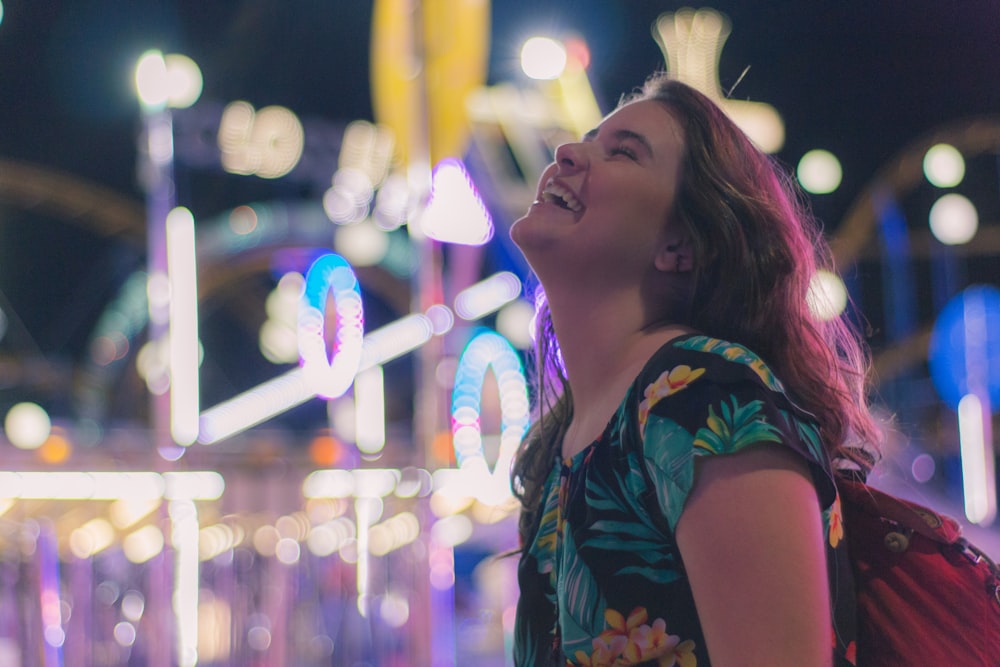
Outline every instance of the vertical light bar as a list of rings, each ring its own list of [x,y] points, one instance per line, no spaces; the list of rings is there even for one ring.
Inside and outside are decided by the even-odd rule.
[[[966,514],[970,521],[984,526],[992,523],[996,515],[995,456],[992,443],[992,411],[990,401],[990,361],[988,349],[987,308],[984,293],[981,289],[970,289],[963,292],[962,299],[964,334],[966,393],[959,402],[958,414]]]
[[[370,559],[369,546],[370,528],[373,521],[372,503],[381,501],[377,498],[367,497],[357,497],[355,501],[357,558],[356,569],[357,608],[362,617],[368,618],[368,609],[369,569]]]
[[[380,453],[385,445],[385,407],[384,376],[382,366],[376,365],[357,374],[354,383],[354,389],[356,424],[356,444],[361,454],[372,455]]]
[[[996,515],[995,490],[991,497],[987,470],[993,467],[986,464],[988,456],[992,455],[991,449],[986,446],[983,404],[975,394],[967,394],[960,400],[958,408],[960,443],[963,477],[963,486],[966,516],[971,521],[978,524],[989,524]]]
[[[173,603],[177,632],[179,667],[194,667],[198,662],[197,648],[198,640],[199,559],[198,541],[199,537],[199,528],[197,510],[194,502],[189,500],[172,500],[169,505],[169,512],[171,520],[171,539],[175,552],[175,574]]]
[[[167,267],[170,291],[169,326],[170,370],[170,428],[173,439],[179,445],[188,446],[194,443],[198,435],[200,405],[199,400],[197,281],[194,220],[190,210],[184,207],[176,207],[168,214],[166,222],[167,256]]]

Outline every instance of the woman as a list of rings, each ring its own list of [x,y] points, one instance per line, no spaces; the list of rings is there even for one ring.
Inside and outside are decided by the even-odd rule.
[[[812,274],[829,260],[826,244],[777,167],[706,97],[679,82],[657,75],[578,143],[562,145],[540,180],[537,199],[510,232],[545,290],[538,331],[540,417],[522,445],[512,475],[521,504],[520,598],[515,630],[515,657],[517,665],[853,665],[853,593],[833,475],[836,466],[867,470],[868,462],[851,443],[877,442],[877,429],[865,400],[865,360],[860,344],[844,321],[822,322],[809,313],[806,296]]]

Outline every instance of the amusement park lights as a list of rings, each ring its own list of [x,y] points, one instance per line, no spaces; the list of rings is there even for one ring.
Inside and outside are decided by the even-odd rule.
[[[326,398],[334,398],[343,394],[351,384],[360,364],[364,334],[363,325],[363,307],[357,279],[350,265],[339,255],[327,254],[315,261],[306,275],[305,290],[298,317],[299,348],[305,380],[313,392]],[[328,361],[325,327],[328,296],[332,292],[336,318],[332,356]]]
[[[468,344],[459,359],[452,399],[452,430],[456,459],[469,495],[489,504],[498,505],[510,497],[509,469],[515,452],[528,427],[529,421],[529,405],[526,382],[518,355],[507,340],[492,331],[477,334]],[[492,367],[498,384],[501,409],[501,431],[499,441],[499,450],[493,470],[489,469],[483,445],[480,416],[483,387],[487,370]]]

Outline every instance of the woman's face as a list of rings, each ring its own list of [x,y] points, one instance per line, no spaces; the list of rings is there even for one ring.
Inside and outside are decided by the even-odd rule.
[[[617,280],[633,284],[649,273],[657,252],[668,242],[668,218],[673,206],[683,151],[683,135],[679,126],[665,106],[653,100],[642,100],[625,105],[608,116],[580,142],[562,145],[556,150],[556,161],[544,171],[539,182],[536,199],[526,214],[513,225],[510,234],[543,283],[558,276],[589,277],[601,280],[602,284]]]

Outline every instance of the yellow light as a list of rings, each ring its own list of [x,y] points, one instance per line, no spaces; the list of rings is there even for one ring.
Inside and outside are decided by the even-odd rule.
[[[800,183],[806,191],[815,194],[827,194],[836,190],[840,185],[842,178],[842,168],[838,159],[828,151],[820,149],[813,149],[804,154],[800,160],[797,169],[797,176]]]
[[[246,175],[254,174],[262,178],[273,179],[286,175],[297,165],[304,147],[304,132],[298,117],[289,109],[279,106],[271,106],[256,110],[247,102],[237,101],[230,104],[224,109],[218,132],[218,140],[223,168],[230,173]]]
[[[978,213],[974,205],[968,198],[956,193],[950,193],[939,198],[932,206],[929,213],[929,224],[933,235],[942,243],[949,245],[957,245],[968,243],[975,235],[978,229]]]
[[[4,426],[7,437],[14,446],[23,449],[36,449],[44,443],[51,433],[51,421],[46,411],[37,404],[29,402],[18,403],[10,409],[6,416]]]
[[[813,315],[819,319],[825,321],[833,320],[841,315],[846,308],[848,297],[847,289],[839,275],[823,270],[819,270],[813,275],[807,295],[808,306]]]
[[[526,75],[533,79],[542,80],[550,80],[558,78],[564,72],[567,62],[567,55],[565,47],[559,42],[553,39],[544,37],[534,37],[529,39],[523,44],[520,55],[522,69]]]
[[[923,169],[925,176],[930,183],[941,188],[949,188],[957,186],[963,180],[965,172],[965,163],[962,154],[954,147],[948,144],[936,144],[926,151],[923,161]]]
[[[164,541],[162,532],[156,526],[149,524],[122,539],[122,551],[129,562],[138,564],[143,563],[151,559],[163,550]]]
[[[334,238],[334,250],[355,266],[373,266],[379,264],[386,255],[389,247],[389,236],[378,228],[372,220],[366,219],[356,223],[339,227]]]
[[[156,50],[151,50],[144,53],[137,62],[135,73],[135,81],[136,89],[140,102],[146,109],[161,109],[165,107],[168,99],[169,87],[166,63],[162,53]]]
[[[167,103],[173,108],[186,108],[191,106],[199,99],[203,85],[203,79],[199,66],[190,58],[181,54],[167,54],[164,58],[166,73]]]
[[[106,520],[98,518],[89,521],[72,532],[70,536],[70,548],[76,558],[85,559],[96,554],[111,545],[114,538],[114,529]]]

